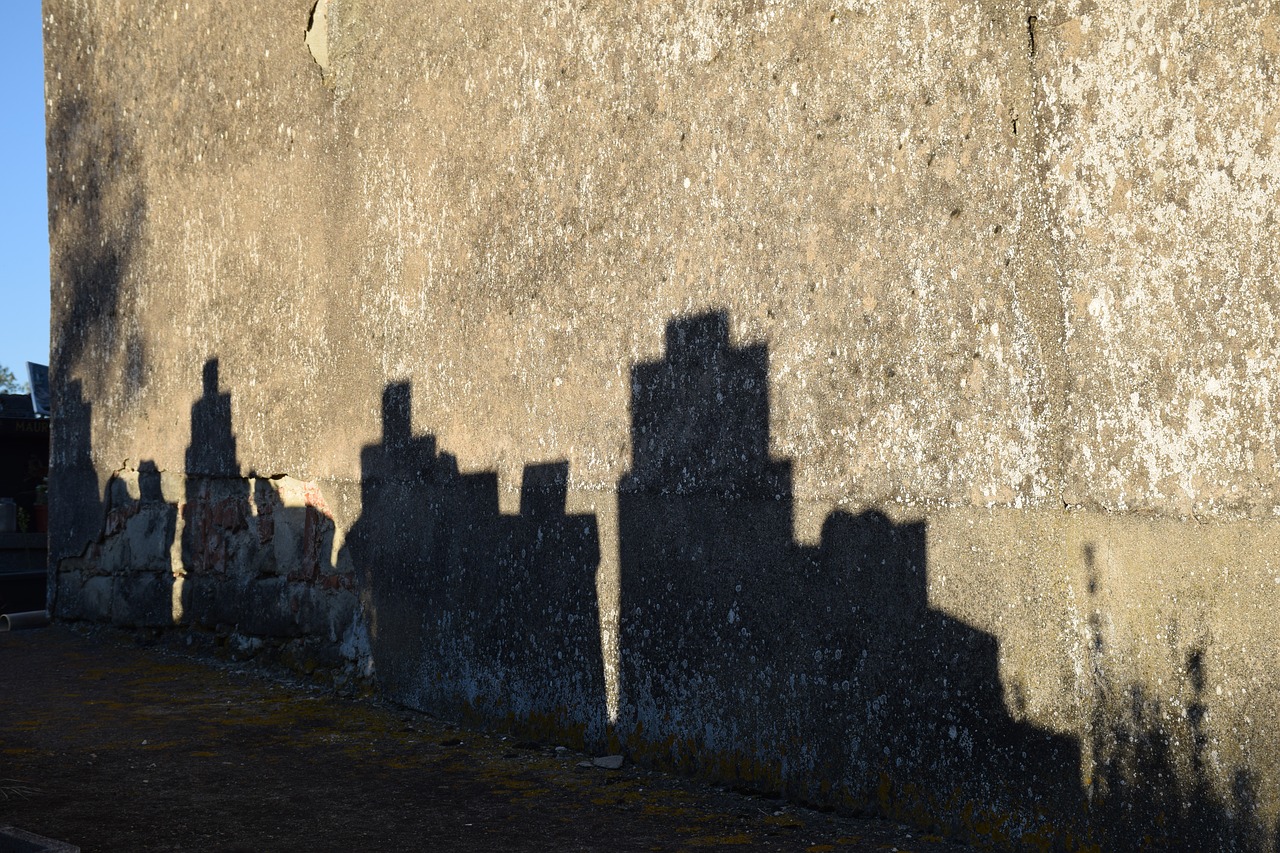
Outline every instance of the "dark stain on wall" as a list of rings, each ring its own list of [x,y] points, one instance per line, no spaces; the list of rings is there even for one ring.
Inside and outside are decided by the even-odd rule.
[[[122,117],[116,104],[105,110],[80,96],[59,99],[50,112],[46,133],[48,150],[52,153],[48,183],[50,235],[54,242],[51,270],[53,310],[58,322],[53,330],[50,379],[54,401],[68,393],[72,375],[87,378],[92,389],[120,386],[133,395],[143,386],[147,370],[146,350],[136,317],[135,294],[124,285],[138,250],[146,208],[132,122]],[[112,373],[112,361],[123,354],[121,374]]]

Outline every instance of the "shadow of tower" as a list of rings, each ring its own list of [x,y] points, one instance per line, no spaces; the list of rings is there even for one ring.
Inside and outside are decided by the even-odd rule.
[[[805,800],[868,810],[959,831],[978,814],[1038,816],[1049,802],[1078,815],[1079,746],[1073,741],[1012,720],[1003,704],[996,639],[928,606],[927,531],[924,522],[897,523],[878,511],[827,516],[818,548],[794,542],[790,463],[769,458],[768,352],[763,345],[733,346],[724,312],[673,320],[667,327],[665,358],[632,369],[632,469],[619,483],[622,710],[618,730],[634,754],[655,763]]]
[[[185,496],[181,511],[182,520],[181,551],[183,571],[182,607],[185,616],[210,628],[219,623],[236,624],[238,613],[236,590],[227,581],[234,566],[248,563],[246,556],[238,552],[248,545],[247,531],[250,517],[249,482],[240,476],[235,436],[232,426],[231,394],[220,390],[218,358],[209,358],[203,367],[202,395],[191,407],[191,440],[185,455]]]
[[[620,623],[623,702],[618,731],[635,733],[629,744],[634,752],[653,744],[660,762],[767,785],[767,769],[754,766],[782,749],[775,686],[789,675],[777,667],[792,614],[776,606],[792,589],[787,575],[794,567],[790,464],[768,458],[767,350],[763,345],[736,348],[730,345],[727,315],[716,313],[671,322],[666,329],[666,359],[632,369],[632,468],[619,484],[619,522],[622,587]]]
[[[393,697],[412,705],[418,689],[435,568],[445,563],[449,552],[443,494],[458,476],[454,457],[437,453],[435,436],[413,437],[411,422],[411,388],[407,382],[387,385],[382,396],[382,442],[364,447],[361,453],[361,514],[347,533],[345,546],[355,567],[368,611],[372,650],[380,687]]]

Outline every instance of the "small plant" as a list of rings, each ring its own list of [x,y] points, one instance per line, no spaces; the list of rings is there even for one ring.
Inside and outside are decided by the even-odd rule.
[[[27,799],[33,795],[40,793],[39,789],[35,788],[20,780],[10,779],[0,779],[0,798],[7,800],[16,798]]]
[[[30,520],[29,515],[24,507],[17,507],[16,512],[16,524],[18,532],[23,533],[29,532],[30,528]]]

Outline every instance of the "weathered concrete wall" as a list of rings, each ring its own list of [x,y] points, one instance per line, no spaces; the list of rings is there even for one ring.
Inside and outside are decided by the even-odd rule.
[[[1272,671],[1280,590],[1276,322],[1280,14],[1269,4],[904,0],[890,4],[781,2],[384,4],[347,0],[249,5],[45,1],[54,323],[51,589],[59,615],[203,631],[236,649],[366,680],[413,704],[849,807],[870,808],[978,837],[1063,845],[1156,843],[1253,850],[1271,843],[1280,813],[1279,688]]]

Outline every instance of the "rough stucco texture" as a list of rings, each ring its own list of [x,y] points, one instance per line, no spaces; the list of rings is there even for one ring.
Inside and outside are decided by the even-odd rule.
[[[1195,841],[1206,850],[1270,845],[1280,811],[1280,688],[1272,670],[1280,593],[1276,317],[1280,14],[1271,3],[950,0],[638,3],[100,2],[45,0],[55,399],[50,593],[59,616],[191,630],[247,656],[272,654],[425,708],[839,806],[871,809],[975,838],[1066,847]]]

